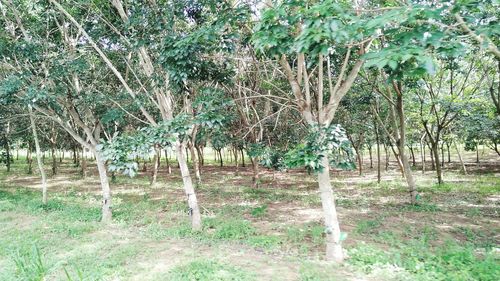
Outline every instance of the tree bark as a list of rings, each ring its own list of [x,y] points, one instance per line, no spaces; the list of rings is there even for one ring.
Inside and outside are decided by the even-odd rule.
[[[87,176],[87,171],[88,173],[87,166],[87,161],[85,153],[86,148],[83,145],[82,147],[82,155],[80,161],[81,159],[81,165],[80,163],[81,170],[81,174],[83,178],[86,178]]]
[[[52,167],[52,176],[55,176],[57,173],[57,158],[56,154],[55,143],[51,143],[51,149]]]
[[[446,141],[447,151],[447,162],[450,163],[451,163],[450,147],[451,143],[447,142]]]
[[[373,169],[373,158],[372,151],[372,147],[371,144],[368,148],[369,152],[370,168],[371,169]]]
[[[354,149],[356,150],[358,163],[358,167],[359,175],[362,176],[363,174],[363,169],[362,156],[360,150],[359,152],[359,148]]]
[[[388,145],[384,144],[385,158],[385,171],[388,171],[389,166],[390,154],[388,152],[387,146]]]
[[[197,183],[197,184],[201,184],[202,182],[201,176],[199,159],[198,154],[197,154],[193,144],[192,143],[188,145],[191,155],[192,162],[196,179]]]
[[[32,130],[35,145],[37,162],[40,174],[41,174],[42,196],[42,203],[45,204],[47,203],[47,180],[42,161],[42,153],[41,151],[37,132],[32,110],[30,106],[29,108],[29,114]]]
[[[258,159],[254,157],[251,157],[252,167],[253,175],[252,180],[254,188],[258,188],[260,183],[260,179],[259,166]]]
[[[220,167],[223,167],[223,162],[222,149],[220,149],[218,150],[220,165]]]
[[[439,151],[439,146],[437,142],[433,142],[432,145],[432,152],[434,156],[434,162],[436,163],[435,167],[436,167],[437,178],[438,180],[438,184],[442,184],[443,183],[442,174],[442,169],[440,164]]]
[[[243,149],[241,149],[241,155],[242,163],[242,167],[245,167],[245,158]]]
[[[399,134],[398,145],[400,157],[403,167],[403,171],[405,175],[405,178],[407,182],[410,195],[410,199],[411,203],[416,204],[417,194],[416,186],[408,159],[405,151],[406,143],[405,145],[406,139],[406,127],[404,115],[403,98],[402,94],[398,92],[397,97],[397,102],[396,107],[398,116],[399,126]],[[399,92],[401,89],[399,86]]]
[[[30,174],[34,173],[33,172],[32,163],[33,163],[32,154],[32,145],[30,141],[28,141],[27,157],[28,169],[27,173]]]
[[[236,167],[235,175],[238,176],[239,174],[239,166],[238,155],[239,153],[237,149],[238,148],[234,148],[233,150],[235,162],[235,169]]]
[[[9,140],[10,130],[10,123],[8,122],[7,121],[6,126],[4,138],[4,148],[6,152],[6,162],[7,172],[10,172],[11,168],[11,161],[10,144]]]
[[[429,150],[431,162],[431,170],[435,170],[435,159],[432,145],[430,144],[428,144],[429,148],[430,152]]]
[[[425,174],[426,165],[425,152],[425,144],[423,144],[423,140],[421,140],[420,145],[420,150],[422,166],[422,174]]]
[[[192,225],[192,229],[196,231],[201,230],[201,216],[195,191],[193,186],[186,159],[185,152],[185,144],[178,141],[176,143],[176,153],[183,181],[185,192],[187,198],[189,209],[189,214],[191,218]]]
[[[326,256],[327,260],[333,260],[340,263],[344,258],[341,242],[341,238],[340,225],[338,220],[334,198],[330,180],[329,165],[328,157],[322,157],[321,162],[323,169],[318,174],[318,182],[324,217],[326,237]]]
[[[415,167],[416,165],[416,161],[414,151],[413,145],[412,147],[410,144],[409,149],[411,154],[412,160],[412,166]]]
[[[197,152],[199,162],[200,166],[203,166],[204,164],[204,157],[202,151],[203,148],[199,147],[201,146],[195,145],[195,148]]]
[[[160,158],[160,150],[158,146],[154,146],[156,147],[154,148],[155,154],[153,160],[153,169],[152,171],[150,185],[155,185],[157,181],[157,177],[158,173]]]
[[[171,174],[172,172],[172,171],[169,159],[168,151],[169,150],[165,149],[165,155],[166,159],[167,169],[168,174]]]
[[[444,151],[444,144],[442,143],[440,148],[441,152],[441,167],[444,167],[445,160]]]
[[[402,162],[402,160],[399,154],[394,148],[392,145],[390,146],[394,156],[395,156],[396,161],[401,173],[401,175],[403,178],[405,177],[404,166]],[[399,152],[399,146],[400,145],[396,144],[398,150]]]
[[[479,146],[477,142],[476,145],[476,163],[479,163],[480,162],[479,157]]]
[[[102,215],[101,222],[107,223],[111,222],[112,218],[112,207],[111,190],[109,185],[106,166],[100,151],[96,151],[94,147],[92,153],[95,155],[100,180],[103,199],[102,204]]]
[[[376,120],[374,120],[374,125],[376,141],[377,159],[377,183],[380,183],[381,181],[381,159],[380,142],[379,133]]]

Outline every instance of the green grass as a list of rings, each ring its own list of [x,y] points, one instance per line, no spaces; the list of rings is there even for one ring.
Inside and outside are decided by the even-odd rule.
[[[234,281],[239,280],[243,281],[250,280],[255,280],[255,277],[250,273],[238,267],[232,266],[232,265],[211,260],[199,259],[183,265],[180,265],[174,268],[165,276],[158,276],[158,280],[183,281]]]
[[[355,230],[356,233],[361,234],[372,234],[377,233],[377,229],[381,226],[382,222],[381,218],[376,218],[378,219],[359,220],[357,224]]]
[[[256,218],[265,216],[267,214],[267,210],[268,206],[267,205],[264,205],[256,207],[251,210],[251,215]]]
[[[428,244],[416,242],[411,242],[397,248],[385,249],[378,248],[367,244],[361,244],[349,251],[350,259],[347,261],[352,265],[363,270],[368,273],[386,268],[390,271],[385,272],[387,280],[432,280],[461,281],[476,280],[491,281],[496,280],[500,273],[499,260],[495,253],[491,252],[487,252],[479,256],[471,245],[460,245],[454,242],[450,242],[442,246],[432,250]]]

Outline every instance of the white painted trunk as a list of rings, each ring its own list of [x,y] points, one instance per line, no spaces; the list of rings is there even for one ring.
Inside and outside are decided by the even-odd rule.
[[[102,222],[107,223],[111,221],[112,217],[112,208],[111,210],[112,203],[111,190],[109,184],[105,162],[102,158],[101,153],[94,148],[93,151],[96,159],[99,175],[103,199],[102,204]]]
[[[189,170],[186,159],[185,150],[185,143],[181,143],[180,141],[176,141],[176,152],[177,158],[183,181],[184,188],[188,200],[189,212],[191,219],[192,225],[192,229],[196,231],[201,230],[201,216],[194,188]]]
[[[47,184],[46,175],[43,167],[42,154],[39,142],[33,115],[31,107],[29,109],[29,114],[35,145],[37,162],[40,174],[41,174],[42,196],[42,203],[45,204],[47,203]]]
[[[340,228],[331,184],[330,180],[329,161],[326,156],[322,158],[321,163],[323,167],[322,171],[318,173],[318,178],[319,190],[323,209],[326,237],[326,259],[338,262],[343,262],[344,256],[340,238],[341,238]]]

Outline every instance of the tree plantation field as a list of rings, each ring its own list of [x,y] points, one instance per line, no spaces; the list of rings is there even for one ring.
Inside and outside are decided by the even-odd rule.
[[[498,280],[500,276],[499,236],[500,164],[500,3],[496,0],[375,0],[33,0],[0,0],[0,280],[368,280]]]
[[[142,172],[134,179],[119,175],[113,184],[114,206],[114,223],[104,226],[100,224],[100,192],[95,164],[89,160],[89,177],[82,179],[78,169],[68,158],[59,164],[59,174],[49,179],[49,201],[42,205],[37,173],[27,177],[25,159],[15,160],[10,173],[1,173],[0,246],[1,280],[38,280],[43,276],[48,280],[432,280],[495,280],[499,273],[498,254],[500,164],[492,154],[482,156],[484,162],[475,164],[475,154],[469,153],[466,158],[471,174],[466,177],[448,168],[457,163],[445,164],[444,185],[435,184],[432,171],[419,176],[418,183],[422,199],[418,205],[407,204],[404,182],[392,161],[380,184],[376,183],[376,171],[366,164],[364,176],[358,176],[355,171],[335,171],[336,178],[333,182],[337,196],[336,200],[343,229],[348,235],[344,244],[347,251],[347,262],[340,267],[322,261],[324,242],[321,207],[313,177],[303,170],[275,173],[269,170],[264,171],[259,189],[252,188],[250,167],[240,167],[238,176],[233,162],[221,168],[210,162],[203,167],[204,183],[196,189],[205,222],[201,231],[193,232],[189,224],[181,180],[174,164],[169,175],[163,158],[157,185],[150,186],[148,172]],[[46,167],[51,168],[48,157]]]

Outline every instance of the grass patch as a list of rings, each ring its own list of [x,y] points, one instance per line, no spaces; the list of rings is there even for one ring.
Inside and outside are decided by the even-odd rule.
[[[282,238],[278,236],[272,235],[257,235],[259,236],[255,236],[249,237],[245,242],[249,245],[260,249],[269,250],[269,251],[274,250],[280,247],[283,243],[284,242]]]
[[[48,270],[43,261],[42,255],[37,246],[33,246],[31,250],[23,252],[18,251],[14,254],[12,258],[15,264],[16,268],[16,276],[21,280],[30,280],[28,281],[44,280]]]
[[[208,218],[204,220],[205,228],[209,230],[213,230],[212,237],[216,239],[229,240],[238,240],[245,239],[251,236],[256,234],[256,230],[249,221],[240,219],[222,220],[219,218],[211,219],[213,218]]]
[[[157,280],[184,281],[232,281],[239,280],[243,281],[250,280],[255,280],[254,275],[240,268],[231,265],[210,260],[200,259],[201,260],[196,260],[186,264],[178,266],[172,269],[167,275],[160,278]]]
[[[304,245],[305,241],[311,243],[317,246],[324,244],[325,227],[317,223],[308,223],[301,226],[302,227],[292,226],[288,227],[286,231],[286,236],[288,241],[294,244]]]
[[[256,207],[251,210],[251,214],[252,216],[257,218],[265,216],[267,213],[268,206],[267,205],[264,205]]]
[[[358,221],[357,226],[356,224],[355,232],[359,234],[373,234],[377,233],[377,229],[382,225],[382,220],[379,218],[375,219],[371,219],[363,220]]]
[[[432,249],[428,244],[412,241],[412,242],[401,246],[397,248],[383,249],[365,244],[361,244],[349,251],[350,258],[348,261],[350,264],[362,269],[367,273],[374,272],[386,268],[391,268],[392,276],[388,276],[386,280],[428,280],[465,281],[474,280],[491,281],[496,280],[500,273],[500,267],[498,267],[498,257],[492,252],[487,252],[481,256],[475,253],[474,248],[470,245],[459,245],[453,242],[450,242],[436,249]]]

